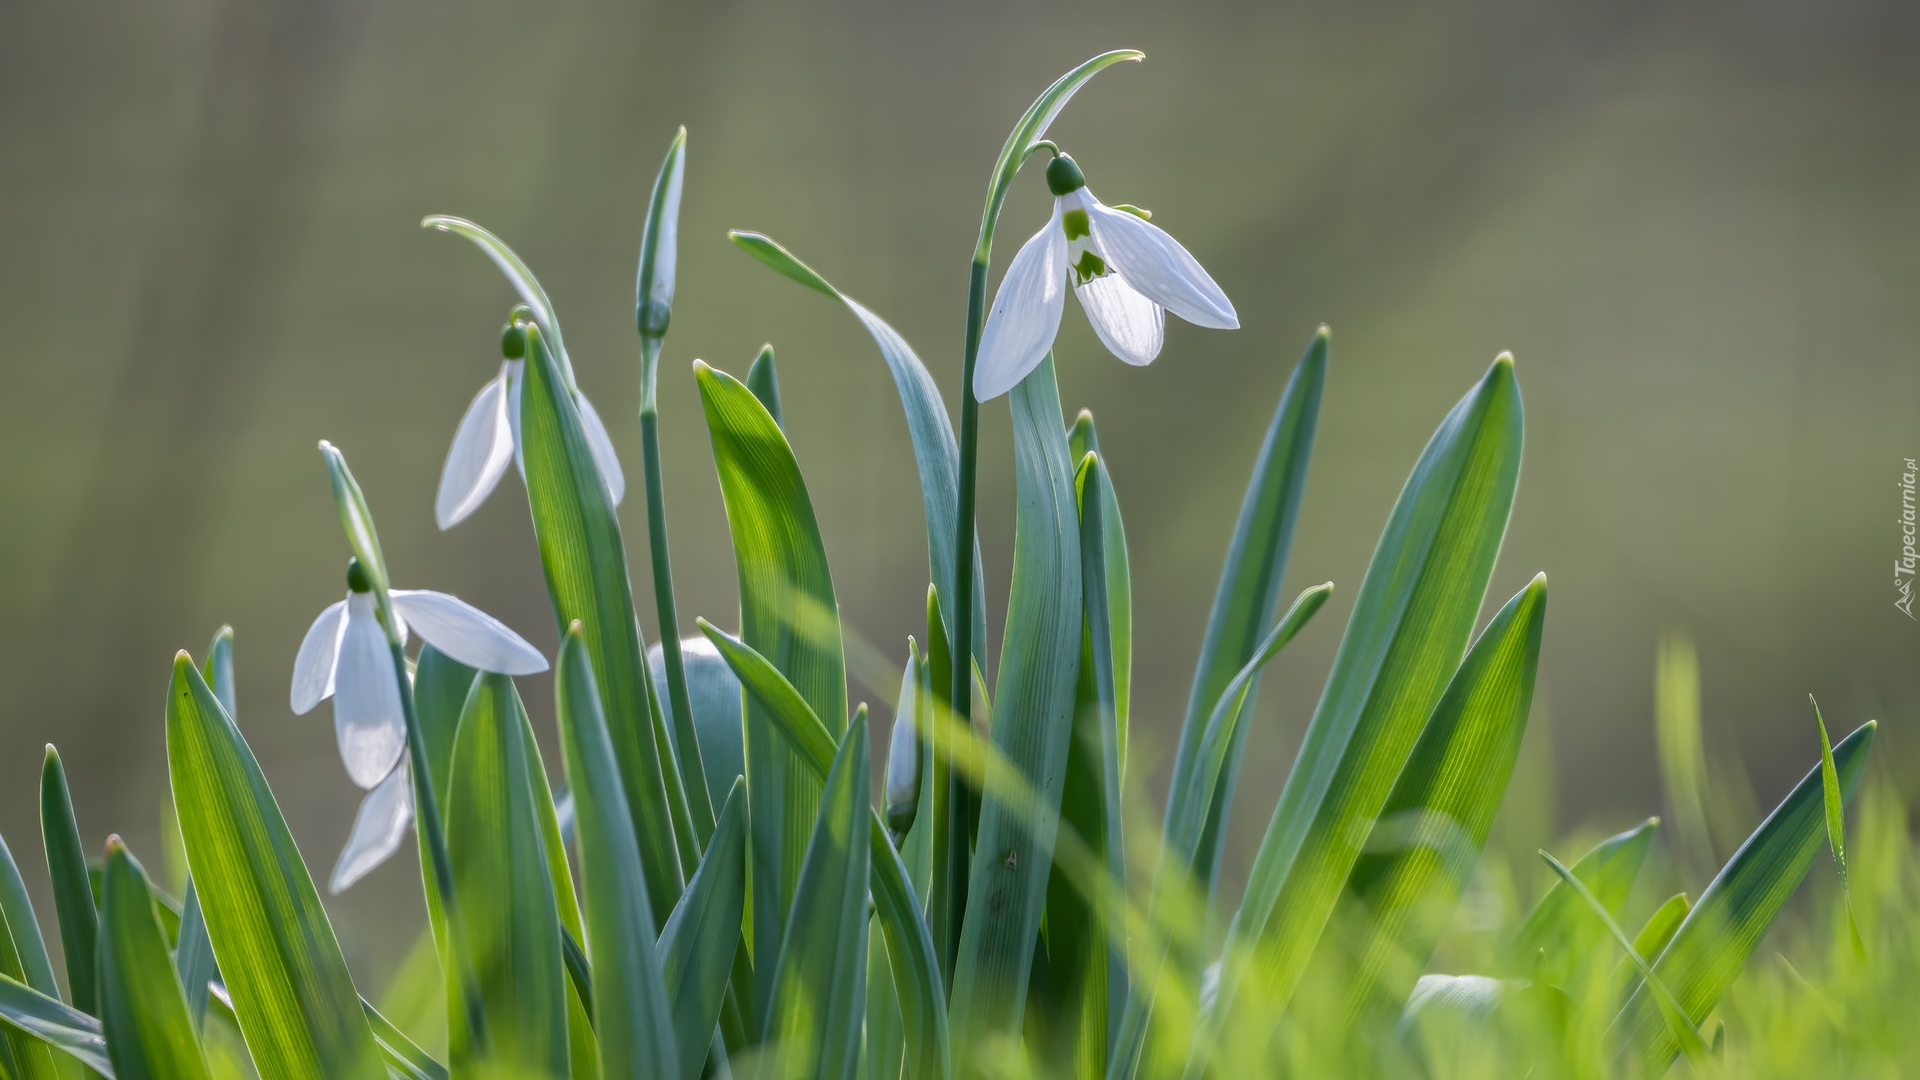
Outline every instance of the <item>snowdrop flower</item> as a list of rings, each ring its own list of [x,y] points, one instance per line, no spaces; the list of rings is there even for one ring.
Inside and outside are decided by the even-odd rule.
[[[437,524],[443,531],[465,519],[483,503],[504,473],[509,461],[519,459],[519,405],[526,344],[523,326],[532,319],[528,308],[516,308],[502,336],[503,362],[498,374],[479,391],[460,421],[444,467],[435,505]],[[585,435],[613,503],[619,503],[624,493],[624,478],[608,431],[585,395],[574,392]]]
[[[1170,312],[1198,326],[1237,330],[1237,316],[1228,298],[1195,259],[1166,232],[1146,220],[1144,212],[1108,207],[1090,195],[1081,170],[1070,156],[1058,154],[1045,170],[1049,188],[1056,198],[1049,223],[1023,245],[1008,266],[987,319],[978,350],[973,388],[976,399],[984,402],[1009,391],[1039,364],[1051,349],[1058,330],[1069,280],[1101,342],[1117,357],[1132,365],[1147,365],[1157,356],[1163,341],[1164,312]]]
[[[413,807],[405,762],[407,735],[395,655],[379,617],[369,578],[356,558],[347,566],[348,596],[325,609],[308,630],[295,659],[290,696],[291,711],[301,716],[331,696],[338,749],[350,779],[369,792],[360,808],[350,839],[335,869],[330,888],[341,891],[396,850],[411,822]],[[429,590],[395,590],[389,593],[402,642],[411,629],[444,654],[470,667],[512,675],[525,675],[547,670],[547,662],[535,648],[499,621],[452,596]]]

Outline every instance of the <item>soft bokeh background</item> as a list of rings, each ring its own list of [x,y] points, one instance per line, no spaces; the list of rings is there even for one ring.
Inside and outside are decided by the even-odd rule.
[[[399,583],[459,592],[550,649],[556,637],[517,480],[453,533],[434,530],[430,498],[455,420],[492,369],[509,292],[475,250],[415,225],[436,210],[478,218],[519,248],[556,297],[581,376],[638,474],[631,280],[644,192],[676,124],[691,129],[678,304],[661,384],[681,613],[731,620],[732,558],[688,363],[697,356],[741,374],[762,340],[777,344],[791,437],[809,478],[849,625],[890,655],[920,626],[926,571],[917,487],[895,394],[872,347],[845,312],[754,264],[722,239],[729,226],[767,230],[899,327],[954,394],[969,250],[989,163],[1019,109],[1058,72],[1106,47],[1139,46],[1150,60],[1103,75],[1054,127],[1103,198],[1151,206],[1237,301],[1245,329],[1225,334],[1174,324],[1159,364],[1133,371],[1101,353],[1075,310],[1061,342],[1063,398],[1095,410],[1130,528],[1137,587],[1137,746],[1167,746],[1247,470],[1286,375],[1317,323],[1334,327],[1333,362],[1288,590],[1332,578],[1341,592],[1268,677],[1234,831],[1240,867],[1265,822],[1381,523],[1432,427],[1500,349],[1515,351],[1528,408],[1527,465],[1490,606],[1545,568],[1553,595],[1531,755],[1558,768],[1530,779],[1565,825],[1660,810],[1650,724],[1654,642],[1665,627],[1691,630],[1701,647],[1709,741],[1770,806],[1816,754],[1807,692],[1840,728],[1879,715],[1888,766],[1911,776],[1920,628],[1892,608],[1900,459],[1919,454],[1920,8],[1890,3],[996,3],[422,3],[417,0],[195,0],[103,7],[29,0],[10,6],[0,60],[0,308],[7,330],[0,428],[0,827],[40,888],[34,786],[43,741],[63,748],[89,845],[118,830],[157,861],[164,787],[162,698],[169,657],[230,621],[238,632],[240,718],[311,861],[324,877],[355,810],[324,710],[296,720],[284,704],[292,654],[311,616],[341,593],[344,556],[314,440],[342,444],[367,488]],[[404,855],[333,906],[355,965],[378,976],[421,923],[414,863]],[[986,407],[981,510],[996,624],[1004,596],[1012,488],[1004,403]],[[1005,217],[1001,259],[1042,220],[1039,175],[1024,176]],[[623,511],[643,582],[642,508],[629,499]],[[551,686],[532,678],[522,688],[544,726]]]

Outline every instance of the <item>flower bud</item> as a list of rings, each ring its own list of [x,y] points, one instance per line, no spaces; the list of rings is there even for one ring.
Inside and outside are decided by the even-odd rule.
[[[524,330],[519,320],[510,321],[503,327],[501,339],[501,351],[504,358],[511,360],[523,359],[526,353],[526,339]]]
[[[1085,180],[1081,169],[1069,155],[1062,153],[1053,158],[1046,170],[1046,179],[1050,192],[1057,197],[1066,195],[1085,187]]]
[[[921,755],[919,741],[911,716],[897,717],[892,727],[884,787],[885,811],[888,828],[897,839],[905,836],[913,824],[917,812],[921,778]]]

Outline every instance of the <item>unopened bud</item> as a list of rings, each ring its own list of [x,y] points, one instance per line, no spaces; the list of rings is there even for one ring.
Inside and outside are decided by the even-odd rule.
[[[911,716],[896,717],[892,728],[885,780],[885,810],[888,827],[896,838],[904,837],[913,824],[918,808],[921,777],[921,755],[919,741]]]
[[[349,590],[354,593],[367,593],[371,591],[371,584],[365,570],[357,556],[349,558],[346,576]]]
[[[1046,179],[1050,192],[1057,197],[1066,195],[1083,188],[1086,184],[1082,170],[1069,155],[1062,153],[1055,157],[1048,165],[1046,171]]]

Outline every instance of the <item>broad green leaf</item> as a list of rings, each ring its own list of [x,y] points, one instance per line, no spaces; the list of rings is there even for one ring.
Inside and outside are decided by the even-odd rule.
[[[735,779],[745,776],[745,755],[742,728],[742,691],[738,680],[704,635],[695,634],[679,642],[687,682],[694,731],[709,792],[728,793]],[[649,650],[648,660],[656,687],[665,684],[664,656],[658,643]],[[670,725],[679,728],[669,700],[660,702],[669,712]]]
[[[32,987],[47,996],[58,999],[59,991],[51,963],[24,881],[4,839],[0,839],[0,975]],[[59,1076],[50,1050],[39,1039],[11,1026],[0,1030],[10,1051],[13,1067],[24,1080],[56,1080]]]
[[[423,644],[418,657],[413,684],[416,716],[427,750],[429,769],[435,792],[448,791],[455,739],[461,715],[479,672],[447,656],[429,644]]]
[[[903,337],[874,313],[839,290],[772,239],[754,232],[732,231],[728,236],[741,248],[781,274],[842,303],[872,338],[889,370],[902,405],[921,486],[931,580],[942,596],[953,596],[956,552],[959,451],[947,407],[933,377]],[[974,553],[974,653],[985,658],[984,590],[977,538]],[[771,372],[771,349],[762,353]]]
[[[206,929],[203,910],[189,875],[182,905],[181,923],[175,950],[175,964],[186,998],[189,1015],[196,1031],[200,1030],[208,1005],[208,986],[220,977]],[[237,717],[232,644],[234,635],[231,626],[223,626],[214,636],[202,670],[208,684],[230,717]]]
[[[639,849],[656,926],[668,916],[684,884],[682,856],[693,841],[672,807],[669,785],[679,783],[664,721],[656,712],[619,524],[587,442],[578,412],[538,328],[529,332],[520,428],[529,501],[549,591],[562,633],[577,620],[581,625],[635,835],[647,842]]]
[[[260,1073],[281,1080],[381,1080],[385,1073],[333,932],[281,813],[247,744],[184,652],[177,656],[168,698],[167,753],[176,809],[215,955],[232,998],[238,1024]]]
[[[1355,1017],[1370,1000],[1383,1010],[1399,1007],[1426,966],[1478,862],[1514,768],[1530,710],[1546,610],[1547,582],[1541,573],[1496,614],[1463,661],[1420,736],[1350,876],[1344,904],[1352,904],[1364,918],[1362,937],[1351,957],[1323,944],[1325,962],[1339,964],[1351,989],[1347,1015]]]
[[[1245,995],[1256,1012],[1282,1010],[1318,940],[1370,828],[1465,649],[1504,533],[1518,477],[1522,439],[1522,407],[1510,357],[1503,355],[1443,421],[1416,465],[1393,511],[1366,574],[1327,682],[1252,868],[1245,897],[1232,925],[1228,960],[1188,1072],[1205,1065],[1213,1038],[1231,1026]]]
[[[772,1003],[763,1040],[788,1074],[830,1080],[851,1080],[857,1072],[865,1012],[866,962],[870,847],[860,832],[871,816],[868,736],[865,707],[861,707],[847,728],[828,773],[775,971]]]
[[[372,1005],[363,999],[363,1010],[372,1032],[391,1071],[398,1072],[403,1080],[448,1080],[448,1070],[434,1059]]]
[[[950,1071],[949,1034],[942,979],[931,935],[903,863],[892,843],[879,812],[870,808],[871,893],[876,915],[886,935],[887,950],[907,1038],[907,1072],[911,1080],[945,1080]],[[733,669],[748,693],[765,709],[772,728],[816,776],[825,778],[837,749],[834,737],[800,694],[771,663],[745,643],[699,619],[698,625]]]
[[[837,603],[815,515],[796,460],[778,425],[748,388],[730,376],[697,362],[695,367],[738,569],[741,639],[774,665],[799,691],[815,715],[839,727],[847,714],[844,659]],[[772,961],[778,954],[820,794],[819,782],[771,730],[771,722],[757,702],[747,701],[744,723],[749,800],[752,934],[757,988],[755,1013],[763,1014],[772,989]]]
[[[1245,714],[1248,695],[1259,673],[1312,618],[1332,594],[1331,582],[1302,590],[1216,701],[1188,773],[1175,778],[1172,792],[1181,811],[1168,822],[1160,858],[1149,889],[1149,924],[1156,932],[1165,933],[1172,914],[1168,909],[1197,869],[1194,859],[1208,819],[1207,813],[1233,747],[1238,744],[1237,730]],[[1159,979],[1157,970],[1136,972],[1138,991],[1129,997],[1106,1075],[1117,1078],[1133,1076],[1141,1064],[1140,1053],[1152,1019]],[[1154,966],[1163,961],[1172,940],[1153,943]]]
[[[1692,907],[1686,893],[1679,893],[1662,903],[1644,923],[1633,939],[1634,951],[1651,963],[1665,948]]]
[[[28,1035],[50,1047],[57,1048],[108,1080],[114,1080],[114,1070],[108,1056],[100,1021],[67,1005],[56,997],[40,992],[8,976],[0,975],[0,1019],[10,1030]]]
[[[1132,590],[1130,560],[1118,500],[1102,459],[1103,482],[1100,486],[1100,564],[1106,587],[1106,621],[1110,642],[1117,751],[1123,777],[1130,717],[1132,653]],[[1097,433],[1091,412],[1083,409],[1069,433],[1069,458],[1083,464],[1087,452],[1099,452]],[[1084,489],[1084,479],[1077,473],[1077,490]]]
[[[1653,1000],[1669,1034],[1685,1052],[1691,1062],[1702,1063],[1707,1055],[1707,1048],[1693,1022],[1686,1014],[1671,991],[1609,913],[1604,905],[1571,870],[1543,849],[1539,854],[1562,880],[1586,906],[1591,915],[1600,922],[1642,976],[1641,988]]]
[[[667,998],[672,1004],[674,1034],[683,1080],[698,1080],[723,1005],[740,936],[746,893],[746,794],[744,781],[736,777],[731,785],[712,840],[671,919],[661,931],[658,948]]]
[[[664,984],[647,881],[617,768],[584,630],[576,621],[563,637],[556,669],[556,700],[568,780],[574,799],[588,952],[595,972],[596,1022],[604,1077],[676,1077],[681,1075],[669,1000]]]
[[[447,841],[462,909],[459,933],[475,968],[487,1035],[485,1048],[465,1045],[457,1033],[449,1056],[457,1070],[474,1061],[516,1076],[566,1077],[570,1068],[567,1035],[567,980],[561,952],[561,923],[539,817],[527,749],[531,739],[525,713],[510,677],[487,672],[474,683],[460,719],[446,799]],[[459,979],[449,980],[450,1011],[459,1014],[464,992]]]
[[[103,890],[99,973],[101,1021],[115,1075],[123,1080],[206,1080],[209,1074],[163,932],[155,914],[155,902],[143,871],[117,838],[109,840]]]
[[[1246,490],[1213,601],[1176,752],[1174,775],[1182,775],[1198,746],[1206,722],[1225,687],[1252,656],[1275,611],[1304,491],[1328,360],[1329,331],[1323,326],[1316,334],[1290,378],[1271,421]],[[1226,760],[1226,769],[1214,791],[1194,863],[1211,895],[1217,884],[1224,835],[1234,795],[1248,727],[1242,725]],[[1258,698],[1257,679],[1248,692],[1249,704]]]
[[[991,742],[1021,780],[1016,786],[988,772],[970,871],[965,921],[955,970],[951,1020],[957,1042],[973,1051],[990,1039],[1016,1035],[1025,1009],[1032,953],[1039,929],[1053,855],[1069,747],[1082,631],[1081,546],[1074,482],[1050,355],[1010,395],[1014,435],[1017,508],[1011,589],[992,714]]]
[[[746,384],[777,424],[781,423],[782,411],[778,379],[772,344],[765,344],[761,349],[749,369]]]
[[[1808,871],[1824,836],[1825,809],[1820,767],[1816,766],[1785,798],[1731,858],[1703,892],[1652,969],[1676,997],[1688,1020],[1702,1022],[1725,992]],[[1643,987],[1625,1005],[1614,1024],[1632,1046],[1643,1068],[1652,1076],[1664,1071],[1680,1047]],[[1850,797],[1862,774],[1877,725],[1870,720],[1831,749],[1843,797]]]
[[[1515,974],[1532,973],[1538,965],[1545,980],[1564,987],[1581,985],[1576,975],[1590,960],[1605,931],[1597,922],[1585,916],[1581,900],[1557,877],[1516,933],[1509,953],[1508,968]],[[1650,849],[1660,819],[1651,817],[1632,829],[1608,838],[1580,857],[1571,869],[1614,915],[1621,911]]]
[[[97,913],[85,855],[61,759],[54,745],[47,745],[41,777],[40,800],[42,831],[65,959],[70,1003],[81,1012],[97,1014],[96,963]]]

